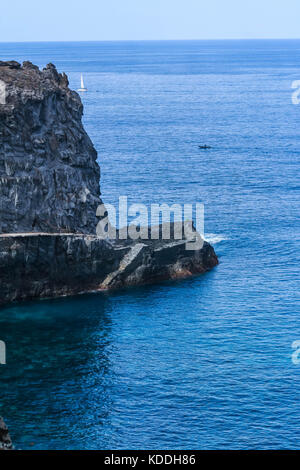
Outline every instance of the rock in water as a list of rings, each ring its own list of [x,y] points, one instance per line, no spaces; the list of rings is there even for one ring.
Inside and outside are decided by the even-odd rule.
[[[178,279],[207,271],[219,263],[213,248],[207,243],[193,251],[186,250],[186,239],[162,238],[143,240],[103,240],[95,234],[98,221],[96,214],[98,205],[102,203],[100,196],[100,170],[96,160],[97,154],[81,123],[83,108],[79,95],[69,89],[67,75],[58,73],[54,65],[50,64],[42,71],[30,62],[24,62],[22,67],[17,61],[0,62],[0,286],[1,290],[0,305],[14,301],[78,294],[84,292],[138,285],[170,279]],[[157,226],[157,234],[163,234],[163,226]],[[171,231],[175,234],[175,223]]]
[[[54,65],[50,64],[42,70],[27,61],[22,66],[14,61],[0,63],[0,87],[2,91],[2,102],[0,109],[0,233],[27,232],[48,232],[94,233],[97,222],[96,209],[100,202],[100,189],[99,185],[100,171],[97,161],[97,153],[81,122],[83,111],[81,100],[77,93],[69,89],[67,75],[58,73]]]
[[[0,450],[11,450],[13,449],[13,445],[9,434],[8,429],[4,422],[2,418],[0,416]]]

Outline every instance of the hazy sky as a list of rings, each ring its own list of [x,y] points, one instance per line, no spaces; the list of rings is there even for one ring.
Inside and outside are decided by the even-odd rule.
[[[1,0],[0,9],[0,41],[38,41],[101,40],[158,39],[269,38],[300,38],[300,0],[53,0],[49,1],[37,0]]]

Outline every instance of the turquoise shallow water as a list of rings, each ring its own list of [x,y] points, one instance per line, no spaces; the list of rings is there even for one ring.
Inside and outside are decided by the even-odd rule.
[[[98,151],[102,174],[101,190],[104,202],[116,203],[119,195],[127,195],[130,202],[205,203],[206,238],[213,243],[220,260],[219,267],[201,277],[112,293],[15,305],[0,309],[0,339],[7,343],[7,365],[0,367],[0,411],[10,426],[16,447],[39,449],[155,449],[298,448],[300,367],[291,362],[291,342],[300,339],[299,299],[299,204],[300,108],[291,104],[291,82],[300,79],[300,41],[200,41],[196,42],[165,42],[0,44],[1,59],[31,60],[41,66],[51,61],[68,74],[72,88],[77,89],[82,71],[89,91],[84,97],[86,128]],[[198,144],[211,144],[211,151],[199,151]]]

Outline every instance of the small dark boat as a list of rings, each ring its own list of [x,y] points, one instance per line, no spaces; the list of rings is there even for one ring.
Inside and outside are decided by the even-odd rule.
[[[199,145],[199,147],[198,145],[199,149],[211,149],[212,147],[208,145]]]

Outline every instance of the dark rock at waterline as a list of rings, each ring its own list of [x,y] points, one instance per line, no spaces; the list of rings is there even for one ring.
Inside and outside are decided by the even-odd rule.
[[[0,416],[0,450],[12,450],[13,448],[13,446],[11,438],[7,427],[2,418]]]
[[[15,235],[0,235],[0,280],[1,288],[0,305],[15,301],[55,297],[140,285],[171,279],[179,279],[188,277],[195,274],[204,273],[219,264],[213,248],[206,241],[201,248],[190,251],[186,249],[186,240],[117,240],[113,241],[103,240],[94,235],[56,234],[13,234]]]

